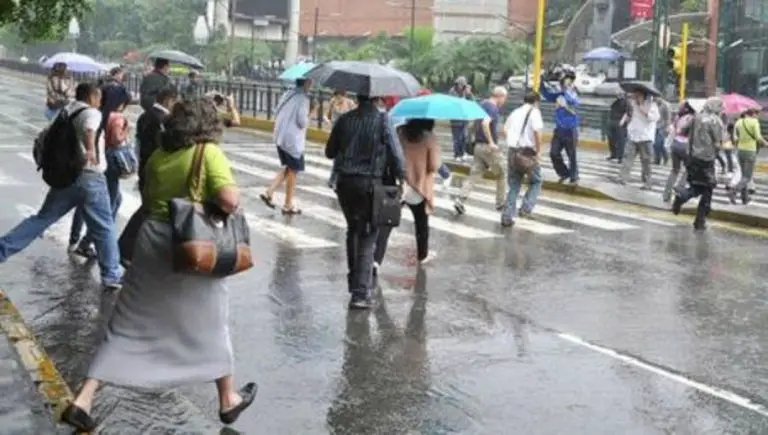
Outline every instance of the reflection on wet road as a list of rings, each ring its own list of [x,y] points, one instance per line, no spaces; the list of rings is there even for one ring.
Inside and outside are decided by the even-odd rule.
[[[346,312],[344,234],[333,222],[337,207],[321,193],[325,167],[318,163],[302,179],[301,203],[327,214],[325,219],[275,216],[249,195],[244,208],[262,223],[252,233],[258,265],[230,282],[232,329],[238,381],[257,380],[261,389],[255,405],[234,427],[247,434],[719,434],[768,434],[768,372],[765,345],[768,341],[766,238],[714,229],[704,234],[692,233],[689,222],[656,216],[644,220],[610,203],[582,207],[561,197],[544,197],[550,212],[528,228],[501,234],[485,217],[489,206],[476,198],[474,215],[457,218],[439,209],[431,242],[440,257],[426,269],[414,268],[412,230],[407,222],[382,265],[378,303],[371,313]],[[65,257],[68,224],[66,220],[24,252],[1,266],[0,286],[11,296],[73,387],[81,380],[110,309],[111,297],[100,293],[92,266]],[[101,433],[216,433],[217,400],[212,383],[161,392],[132,391],[110,386],[102,390],[96,415],[106,419]],[[0,117],[5,133],[21,131],[23,140],[0,139],[2,198],[0,230],[11,228],[27,210],[38,206],[45,189],[31,166],[19,153],[25,153],[31,132],[21,129],[7,114],[39,125],[37,106],[15,100],[26,89],[11,78],[1,78]],[[237,150],[228,155],[244,169],[236,171],[240,184],[257,189],[265,183],[262,173],[271,171],[272,149],[254,146],[254,151],[267,157],[250,158]],[[227,143],[245,143],[246,138],[237,132],[224,138]],[[287,228],[291,236],[276,237],[274,231]],[[132,183],[124,183],[124,191],[130,199]]]

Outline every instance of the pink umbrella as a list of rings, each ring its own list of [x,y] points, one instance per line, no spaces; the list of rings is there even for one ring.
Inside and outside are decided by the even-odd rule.
[[[761,109],[761,105],[756,101],[740,94],[732,93],[728,94],[720,95],[724,105],[725,114],[739,114],[748,109]]]

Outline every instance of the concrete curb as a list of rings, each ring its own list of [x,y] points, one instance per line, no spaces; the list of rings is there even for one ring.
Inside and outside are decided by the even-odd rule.
[[[0,328],[6,335],[20,357],[21,364],[29,374],[43,400],[45,405],[51,412],[54,423],[58,423],[60,416],[67,404],[73,400],[73,394],[55,366],[24,321],[18,309],[7,296],[4,291],[0,290]]]

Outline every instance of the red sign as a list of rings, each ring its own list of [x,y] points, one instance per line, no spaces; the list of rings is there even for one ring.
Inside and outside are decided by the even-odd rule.
[[[630,14],[631,18],[636,19],[653,19],[653,12],[654,0],[630,0]]]

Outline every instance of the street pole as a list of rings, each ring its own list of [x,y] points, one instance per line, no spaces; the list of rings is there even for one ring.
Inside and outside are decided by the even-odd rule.
[[[544,40],[544,24],[546,8],[546,0],[538,0],[535,33],[535,46],[534,57],[533,90],[538,91],[540,87],[540,82],[542,67],[543,44]]]
[[[229,67],[228,72],[228,76],[230,82],[234,75],[234,52],[235,30],[235,16],[237,9],[237,0],[231,0],[231,11],[229,15],[230,25],[230,32],[228,52]]]
[[[670,41],[671,29],[669,26],[669,0],[660,0],[662,21],[664,25],[664,34],[659,37],[664,39],[660,45],[662,47],[661,52],[665,58],[669,46],[668,41]],[[666,91],[668,80],[669,69],[665,60],[661,65],[661,76],[660,88],[665,98],[669,97]]]
[[[658,57],[659,43],[659,39],[661,16],[660,12],[661,8],[660,1],[655,1],[653,8],[653,23],[651,43],[651,56],[652,58],[651,75],[650,81],[655,84],[657,83]]]
[[[689,23],[685,22],[687,23],[683,23],[681,35],[682,39],[681,54],[681,70],[679,86],[679,99],[681,102],[684,101],[686,93],[687,72],[688,60],[688,49],[689,27]]]
[[[415,42],[415,24],[416,0],[411,0],[411,14],[409,42],[409,70],[413,71],[414,60]]]
[[[255,20],[251,22],[251,49],[250,60],[251,70],[253,70],[253,66],[255,65],[255,33],[256,25]]]
[[[719,77],[718,84],[726,93],[729,87],[727,60],[727,56],[728,46],[732,43],[733,35],[732,30],[733,18],[733,13],[731,9],[734,7],[729,0],[723,0],[720,6],[721,10],[718,16],[719,36],[717,40],[717,60],[719,68]]]
[[[525,70],[524,89],[524,93],[527,93],[528,89],[530,68],[532,49],[531,51],[532,40],[534,36],[535,32],[528,32],[526,35],[526,52],[525,63],[526,65]]]
[[[316,63],[317,43],[318,34],[319,12],[319,7],[316,7],[314,11],[313,35],[312,46],[311,48],[312,52],[312,61]]]

